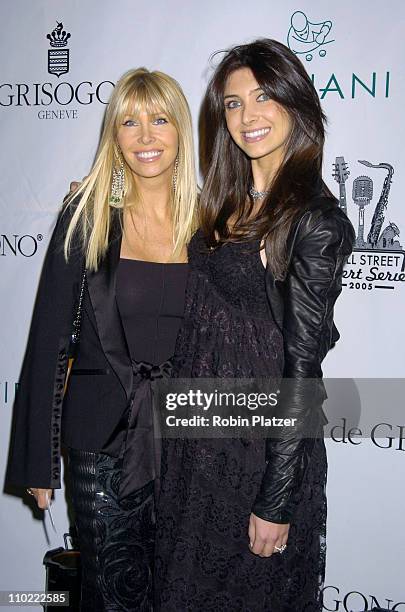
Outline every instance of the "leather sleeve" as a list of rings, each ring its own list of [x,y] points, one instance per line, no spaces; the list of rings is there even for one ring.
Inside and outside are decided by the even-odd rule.
[[[298,425],[292,432],[279,439],[267,439],[266,444],[267,465],[260,491],[255,501],[252,512],[261,518],[276,523],[289,523],[298,505],[300,489],[314,444],[315,437],[305,437],[305,427],[311,424],[311,432],[321,431],[326,421],[321,407],[326,395],[322,379],[321,363],[330,347],[338,337],[337,331],[333,324],[333,308],[342,287],[342,272],[345,261],[352,250],[355,235],[351,223],[338,207],[315,214],[309,213],[303,218],[295,240],[287,275],[283,285],[284,303],[283,332],[285,361],[284,377],[289,379],[286,393],[281,398],[283,415],[298,419]],[[301,379],[315,379],[310,394]]]

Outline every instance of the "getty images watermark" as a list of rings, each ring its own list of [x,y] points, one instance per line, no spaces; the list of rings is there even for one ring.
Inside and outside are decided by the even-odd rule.
[[[219,427],[224,428],[231,427],[246,428],[255,427],[293,427],[297,424],[298,418],[284,418],[268,414],[250,414],[246,416],[229,414],[224,414],[224,409],[255,411],[259,409],[270,410],[278,405],[280,390],[271,393],[242,391],[236,392],[227,392],[216,389],[212,392],[206,392],[199,389],[190,389],[186,392],[170,392],[165,395],[165,407],[167,411],[175,411],[181,408],[191,409],[189,416],[179,417],[173,414],[165,417],[167,427]],[[193,409],[199,410],[203,414],[191,414]]]
[[[405,451],[405,414],[403,410],[403,399],[405,395],[405,379],[351,379],[347,378],[279,379],[161,379],[157,381],[154,390],[155,436],[171,438],[296,438],[327,437],[336,442],[357,445],[367,438],[380,448]]]
[[[155,411],[161,436],[172,438],[194,438],[243,437],[252,438],[296,436],[315,437],[324,418],[321,409],[324,393],[319,379],[315,381],[308,379],[299,384],[299,393],[295,384],[279,379],[160,379],[155,389]],[[304,400],[311,406],[310,417],[302,410]],[[296,399],[298,394],[301,409],[297,410]],[[317,426],[314,422],[315,413],[317,417]]]

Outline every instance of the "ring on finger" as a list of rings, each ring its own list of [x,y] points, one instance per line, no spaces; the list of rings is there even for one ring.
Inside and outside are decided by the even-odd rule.
[[[280,553],[281,555],[287,547],[287,545],[286,544],[282,544],[280,547],[276,546],[275,545],[274,550]]]
[[[34,494],[31,488],[27,488],[26,490],[29,495],[34,496]]]

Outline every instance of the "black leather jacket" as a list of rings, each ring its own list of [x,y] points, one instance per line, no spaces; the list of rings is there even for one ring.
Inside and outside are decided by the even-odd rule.
[[[302,423],[315,418],[320,430],[327,421],[323,414],[322,403],[327,396],[323,385],[321,364],[328,351],[340,336],[333,322],[333,308],[342,288],[342,272],[345,261],[352,251],[355,235],[353,227],[346,215],[337,205],[337,201],[323,197],[315,198],[292,229],[288,243],[288,271],[284,281],[276,280],[268,268],[266,274],[266,288],[274,317],[283,334],[285,359],[284,378],[293,379],[284,400],[284,413]],[[289,523],[299,503],[300,489],[314,444],[314,438],[305,438],[299,430],[295,429],[291,437],[267,440],[266,452],[267,466],[261,488],[252,510],[258,517],[277,523]],[[302,379],[317,378],[316,391],[309,401],[308,394],[302,390]]]

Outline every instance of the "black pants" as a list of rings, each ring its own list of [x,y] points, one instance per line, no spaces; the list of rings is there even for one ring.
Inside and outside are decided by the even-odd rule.
[[[72,498],[80,544],[82,569],[81,611],[86,612],[149,612],[152,608],[153,593],[152,588],[155,527],[154,493],[153,481],[121,502],[117,500],[120,475],[120,460],[101,454],[69,449],[69,467],[72,484]]]

